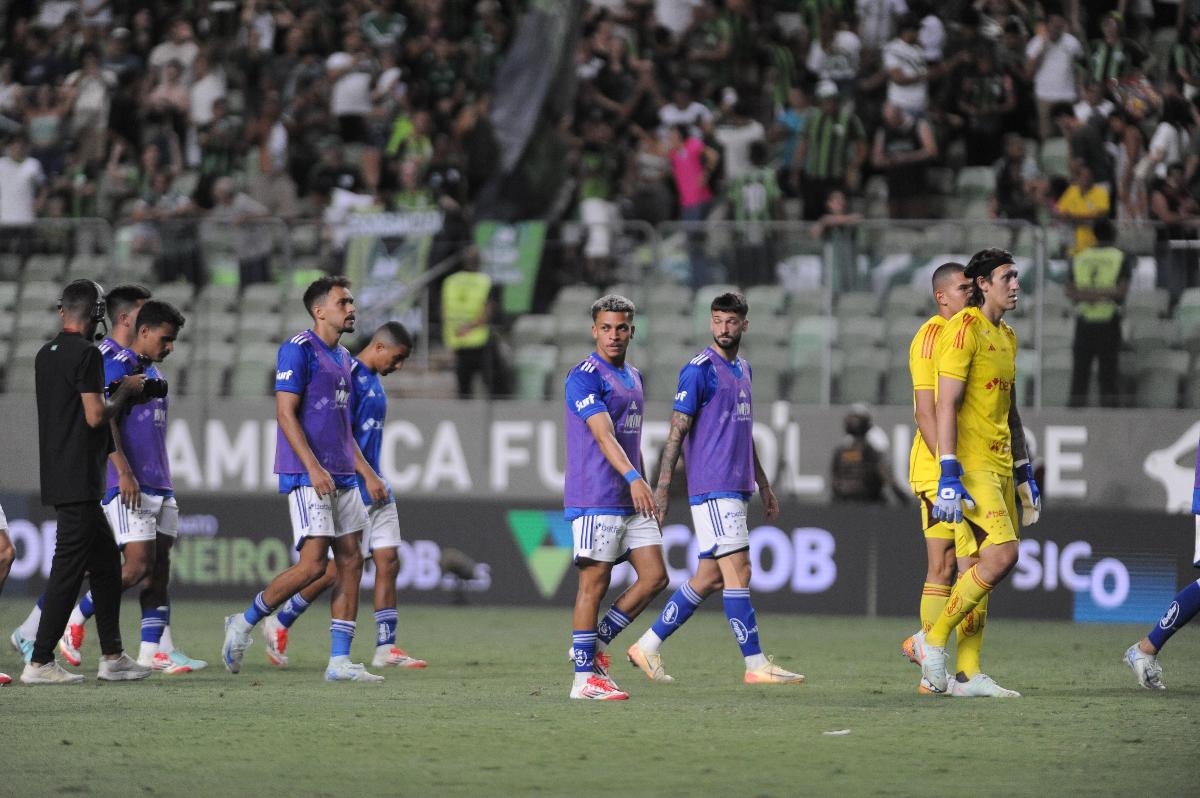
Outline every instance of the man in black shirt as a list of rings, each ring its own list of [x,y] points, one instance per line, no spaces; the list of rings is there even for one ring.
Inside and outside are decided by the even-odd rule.
[[[123,654],[119,625],[119,605],[121,590],[121,562],[116,543],[99,505],[104,492],[106,460],[112,450],[111,421],[143,392],[144,374],[125,377],[109,399],[105,398],[102,355],[91,343],[97,325],[104,317],[105,305],[102,287],[90,280],[75,280],[63,290],[59,312],[64,324],[61,332],[41,349],[35,359],[35,380],[38,410],[41,489],[42,504],[55,506],[57,517],[57,542],[44,595],[43,611],[31,657],[20,678],[26,684],[68,684],[81,682],[84,677],[64,671],[54,659],[53,650],[62,635],[85,573],[89,575],[102,654],[97,678],[114,681],[146,678],[151,671]]]

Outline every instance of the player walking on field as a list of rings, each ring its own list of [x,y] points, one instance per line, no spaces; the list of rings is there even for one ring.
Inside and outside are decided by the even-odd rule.
[[[568,372],[565,384],[564,426],[566,438],[566,471],[564,485],[564,517],[571,522],[579,585],[573,614],[572,653],[575,672],[571,699],[622,700],[629,698],[611,679],[605,647],[668,583],[652,489],[642,475],[641,440],[644,399],[641,374],[624,360],[634,333],[634,304],[624,296],[606,295],[591,305],[595,351]],[[598,625],[598,608],[609,586],[613,564],[628,558],[638,579],[618,598]]]
[[[371,339],[351,363],[352,383],[351,410],[355,440],[370,466],[379,474],[384,424],[387,411],[387,397],[379,378],[402,369],[412,349],[412,337],[402,323],[391,321],[379,327]],[[358,477],[358,489],[368,513],[368,525],[364,539],[375,566],[374,596],[376,631],[376,652],[371,664],[376,667],[426,668],[427,662],[411,657],[396,645],[398,618],[396,606],[396,580],[399,570],[398,548],[402,543],[395,499],[389,488],[387,501],[373,504],[362,479]],[[336,571],[331,562],[323,577],[289,598],[276,615],[268,616],[263,623],[267,658],[278,667],[287,667],[288,631],[297,618],[335,581]]]
[[[279,476],[280,492],[288,496],[295,545],[300,561],[277,576],[253,601],[246,611],[226,617],[222,659],[229,672],[239,673],[252,628],[289,598],[326,574],[328,553],[331,548],[337,573],[331,604],[331,650],[325,680],[379,682],[384,678],[366,671],[364,665],[350,662],[349,654],[356,627],[359,585],[362,573],[361,532],[368,524],[367,512],[359,492],[356,473],[361,476],[372,504],[386,501],[389,490],[366,460],[352,435],[350,406],[352,356],[339,342],[343,333],[355,331],[355,308],[348,278],[326,276],[311,283],[302,299],[314,322],[313,327],[294,336],[281,345],[277,359],[276,396],[278,431],[275,471]]]
[[[949,692],[945,647],[950,633],[987,598],[994,586],[1010,572],[1018,557],[1019,529],[1015,499],[1019,493],[1025,526],[1036,522],[1040,509],[1040,492],[1033,478],[1022,426],[1014,400],[1017,342],[1014,330],[1002,321],[1003,315],[1016,307],[1019,290],[1017,269],[1009,252],[992,248],[975,253],[963,272],[973,285],[969,306],[949,320],[937,338],[936,355],[938,374],[936,408],[937,441],[941,476],[930,514],[933,519],[957,524],[965,519],[971,530],[965,553],[979,558],[958,580],[933,627],[913,635],[913,651],[923,671],[919,691],[941,695]],[[957,694],[1020,697],[1017,692],[999,687],[986,673],[967,674],[961,671],[955,676]],[[978,613],[977,626],[983,627],[985,613]]]
[[[168,421],[168,399],[164,396],[137,405],[111,422],[115,449],[109,456],[106,493],[101,504],[122,555],[122,589],[141,584],[141,643],[138,662],[167,674],[176,675],[203,669],[208,663],[192,658],[174,647],[170,624],[170,553],[177,534],[179,512],[173,491],[165,440]],[[163,379],[157,367],[171,352],[185,319],[172,305],[151,300],[150,290],[138,284],[123,284],[112,289],[105,298],[111,333],[100,344],[106,385],[132,374],[145,373],[149,379]],[[93,595],[90,589],[73,609],[57,650],[71,666],[81,666],[86,621],[94,615]],[[12,643],[29,659],[44,600],[41,596],[24,623],[12,634]],[[143,315],[146,304],[152,308]]]
[[[967,554],[975,549],[970,524],[936,521],[930,515],[937,496],[939,472],[936,450],[937,342],[948,321],[966,307],[972,293],[972,282],[965,277],[963,264],[950,262],[937,267],[932,276],[933,295],[939,311],[920,327],[909,346],[909,369],[913,387],[914,413],[918,433],[914,438],[910,454],[909,482],[920,503],[927,558],[927,572],[920,600],[921,630],[928,631],[942,612],[950,595],[956,573],[965,573],[978,559]],[[969,690],[995,683],[969,680],[980,671],[980,652],[988,600],[986,596],[957,628],[957,670],[967,676],[968,682],[951,682],[949,691],[956,696],[976,695]],[[911,636],[901,646],[901,653],[916,663]]]
[[[1162,668],[1157,659],[1158,654],[1169,639],[1200,612],[1200,579],[1189,584],[1176,595],[1160,620],[1147,636],[1127,649],[1123,659],[1134,672],[1141,686],[1150,689],[1165,689],[1162,679]],[[1196,543],[1193,562],[1196,567],[1200,567],[1200,452],[1198,450],[1191,512],[1196,516]]]
[[[723,293],[710,304],[710,326],[714,343],[692,359],[680,372],[669,434],[663,451],[655,497],[660,526],[668,510],[669,490],[680,451],[684,452],[693,522],[699,546],[698,572],[671,597],[656,623],[627,651],[630,661],[654,681],[673,681],[664,669],[658,647],[691,616],[707,595],[723,587],[724,610],[745,661],[745,683],[802,683],[805,677],[775,665],[762,653],[755,612],[750,599],[751,564],[749,555],[748,502],[757,483],[768,522],[777,519],[780,507],[758,458],[753,439],[752,380],[750,364],[738,354],[743,333],[748,329],[748,304],[740,293]]]

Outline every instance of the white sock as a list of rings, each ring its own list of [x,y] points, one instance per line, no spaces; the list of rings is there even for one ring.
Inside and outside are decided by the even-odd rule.
[[[744,657],[747,669],[748,670],[754,670],[767,665],[768,661],[765,655],[761,653]]]
[[[574,675],[574,686],[582,686],[586,684],[588,680],[594,674],[591,672],[580,672],[576,671]]]
[[[603,641],[598,638],[596,642],[595,652],[601,652],[605,651],[607,647],[607,643]]]
[[[148,659],[152,659],[155,654],[159,652],[159,645],[152,642],[142,641],[140,645],[138,660],[140,661]]]
[[[18,631],[21,637],[32,640],[36,638],[38,627],[42,614],[42,609],[35,604],[27,619],[21,624]]]
[[[376,653],[390,653],[391,649],[394,647],[393,644],[382,644],[376,646]]]
[[[157,650],[163,653],[168,654],[176,650],[172,639],[170,626],[169,624],[164,627],[162,636]]]
[[[645,653],[654,653],[658,651],[663,641],[653,631],[653,629],[648,629],[638,640],[637,644]]]
[[[82,625],[87,621],[80,609],[78,604],[76,604],[69,617],[68,624],[73,625]]]
[[[252,625],[247,621],[242,613],[237,613],[231,623],[236,628],[240,631],[248,633],[253,629]],[[164,628],[164,638],[166,635],[166,631]]]
[[[329,661],[329,666],[332,667],[338,665],[349,663],[350,659],[349,655],[338,655],[336,656],[330,656]]]

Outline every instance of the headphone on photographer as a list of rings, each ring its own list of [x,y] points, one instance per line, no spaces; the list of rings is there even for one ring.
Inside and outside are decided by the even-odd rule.
[[[107,336],[108,330],[106,318],[106,305],[104,288],[97,282],[86,278],[82,278],[72,281],[64,290],[64,295],[73,286],[83,284],[90,285],[96,295],[92,309],[90,321],[98,327],[94,337],[95,341],[101,341]],[[63,307],[63,300],[61,296],[56,306],[60,311]],[[99,328],[103,326],[103,332]]]

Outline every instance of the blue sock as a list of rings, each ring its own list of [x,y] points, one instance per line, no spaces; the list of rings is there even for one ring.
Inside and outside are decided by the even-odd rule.
[[[761,654],[755,612],[751,603],[749,588],[726,588],[723,592],[723,600],[725,612],[732,630],[744,657]]]
[[[44,594],[40,594],[36,602],[36,606],[39,610],[43,609],[44,605]],[[90,596],[90,590],[89,593]]]
[[[576,673],[589,673],[593,672],[594,656],[597,639],[597,634],[595,630],[574,630],[572,634],[572,643],[574,650],[574,668]]]
[[[255,596],[252,603],[244,613],[244,620],[251,626],[255,625],[264,618],[270,615],[275,610],[265,602],[263,591]]]
[[[1161,649],[1168,639],[1200,612],[1200,580],[1190,584],[1178,593],[1161,620],[1150,632],[1148,636],[1150,641],[1157,649]]]
[[[394,645],[396,640],[396,633],[398,622],[398,613],[395,608],[378,610],[374,614],[377,630],[376,642],[377,646]]]
[[[278,620],[285,628],[289,628],[295,621],[310,605],[298,592],[285,602],[279,610],[276,616]]]
[[[685,582],[669,599],[658,619],[652,624],[652,632],[661,640],[665,640],[689,619],[703,599]]]
[[[631,619],[613,605],[599,622],[597,629],[597,640],[605,645],[609,643],[625,628],[630,624]]]
[[[141,619],[141,642],[150,643],[157,645],[161,640],[165,626],[169,621],[169,609],[164,606],[151,609],[143,609]]]
[[[94,608],[91,591],[89,589],[80,601],[78,607],[85,620],[94,616]]]
[[[330,626],[331,642],[330,657],[349,656],[352,641],[355,634],[356,626],[356,621],[333,619]]]

